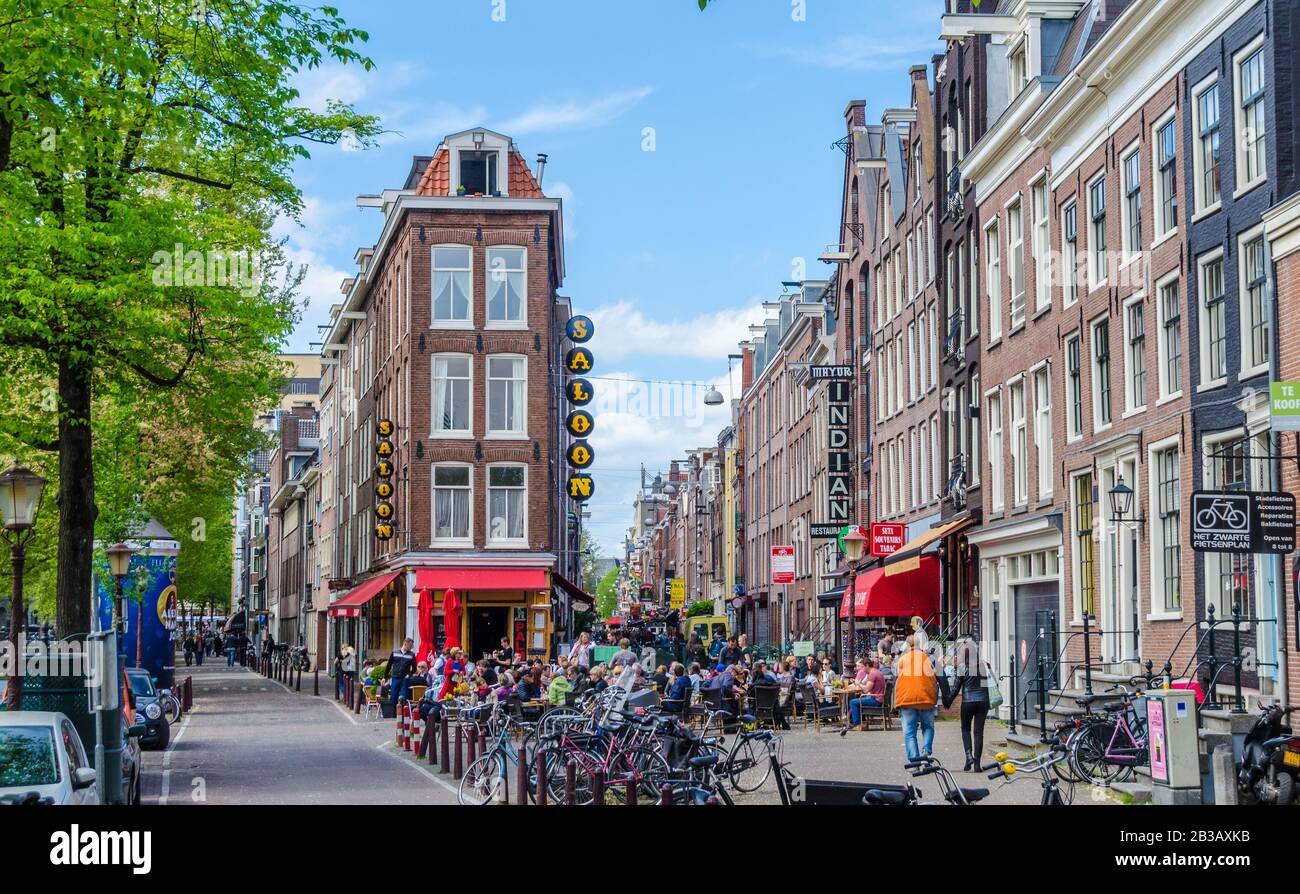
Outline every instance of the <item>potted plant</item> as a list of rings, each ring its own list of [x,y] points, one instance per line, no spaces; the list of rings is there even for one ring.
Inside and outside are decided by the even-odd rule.
[[[457,187],[456,195],[462,197],[466,195],[467,191],[463,184]]]

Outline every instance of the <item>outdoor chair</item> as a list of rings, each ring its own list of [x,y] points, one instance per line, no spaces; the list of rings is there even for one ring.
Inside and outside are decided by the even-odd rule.
[[[383,704],[378,694],[378,690],[377,686],[372,685],[364,687],[365,700],[363,714],[363,718],[369,719],[372,708],[376,714],[376,719],[382,719],[383,709]]]
[[[776,702],[780,692],[780,687],[771,685],[755,685],[750,691],[753,701],[750,709],[752,713],[758,720],[760,724],[765,724],[775,727],[775,710]]]
[[[804,683],[798,687],[802,708],[801,716],[805,727],[816,724],[816,708],[818,697],[814,686]]]
[[[874,723],[879,723],[882,730],[887,731],[891,729],[891,720],[894,690],[894,682],[890,679],[886,684],[881,700],[882,704],[877,706],[860,705],[861,726],[864,731],[870,729]]]
[[[814,716],[815,727],[819,732],[824,725],[840,723],[842,718],[841,710],[838,701],[827,701],[820,698],[814,688],[812,692],[811,705]],[[804,709],[807,713],[808,706]]]

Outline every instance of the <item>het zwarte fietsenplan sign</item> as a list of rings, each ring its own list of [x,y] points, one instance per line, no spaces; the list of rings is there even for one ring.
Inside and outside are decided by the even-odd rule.
[[[1191,547],[1196,552],[1221,552],[1245,554],[1289,554],[1295,550],[1296,502],[1294,494],[1280,492],[1220,491],[1194,491],[1191,502]]]

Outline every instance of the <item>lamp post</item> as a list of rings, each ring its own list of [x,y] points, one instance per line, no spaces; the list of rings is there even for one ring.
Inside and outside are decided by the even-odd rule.
[[[854,526],[852,530],[843,538],[846,558],[850,567],[850,596],[848,618],[849,628],[848,639],[847,660],[842,666],[845,671],[852,665],[854,658],[856,585],[857,563],[861,558],[867,539],[862,533],[860,527]]]
[[[123,800],[121,774],[115,770],[120,767],[123,745],[120,712],[127,693],[119,691],[124,675],[124,658],[121,641],[124,621],[124,583],[134,551],[129,545],[120,542],[106,549],[110,573],[114,580],[113,616],[114,668],[113,688],[118,689],[118,696],[101,710],[99,731],[102,745],[97,751],[97,773],[100,780],[102,800],[108,804],[120,804]],[[143,624],[143,605],[137,615],[137,630]]]
[[[25,645],[24,638],[26,610],[23,604],[23,576],[25,561],[26,545],[34,530],[35,519],[46,480],[24,467],[14,466],[0,474],[0,515],[3,521],[6,542],[10,543],[12,575],[12,592],[10,614],[10,636],[14,666],[8,680],[6,700],[7,709],[11,711],[21,710],[23,682],[23,674],[19,666]]]

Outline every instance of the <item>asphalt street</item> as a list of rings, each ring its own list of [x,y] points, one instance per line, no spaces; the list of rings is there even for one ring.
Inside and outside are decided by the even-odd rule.
[[[329,678],[321,674],[322,697],[311,696],[311,675],[303,675],[304,693],[295,692],[244,667],[227,668],[224,659],[209,659],[203,667],[177,668],[178,680],[191,673],[194,678],[194,707],[173,731],[166,752],[144,752],[143,801],[147,804],[456,804],[453,785],[393,751],[393,722],[362,721],[330,699]]]

